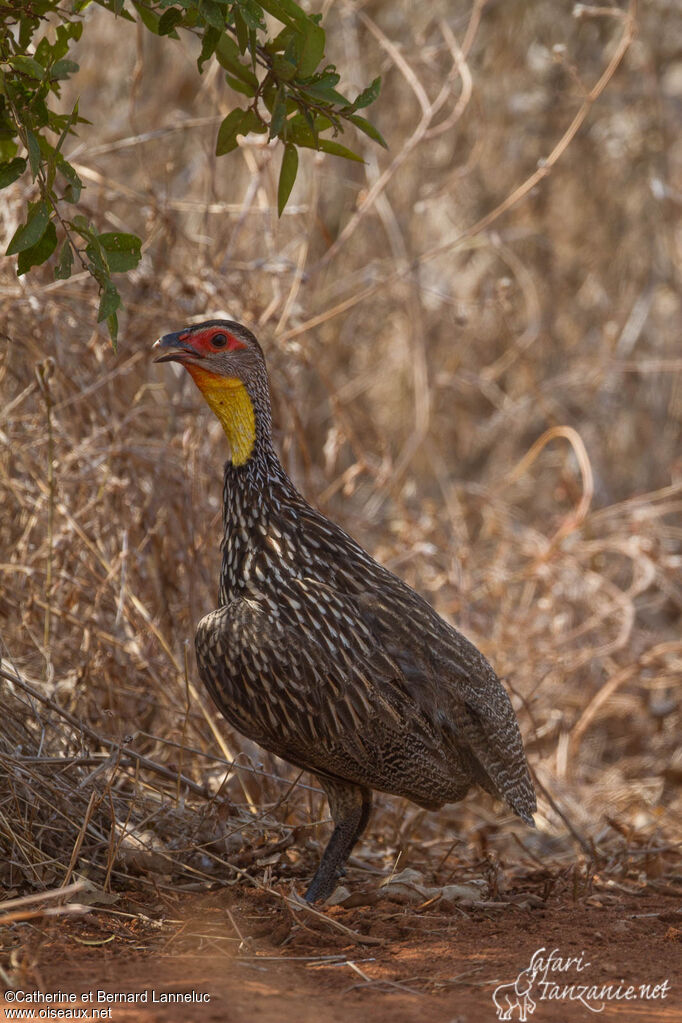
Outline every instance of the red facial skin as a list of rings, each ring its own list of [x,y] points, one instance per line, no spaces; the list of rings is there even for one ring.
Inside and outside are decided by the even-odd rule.
[[[246,345],[224,328],[219,326],[214,326],[201,331],[180,335],[179,340],[188,342],[198,355],[203,356],[224,351],[234,351],[246,348]],[[227,336],[227,345],[213,346],[213,338],[218,335]]]

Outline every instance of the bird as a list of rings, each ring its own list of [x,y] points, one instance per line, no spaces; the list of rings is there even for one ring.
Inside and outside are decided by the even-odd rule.
[[[263,350],[251,330],[234,320],[211,319],[162,336],[154,343],[155,362],[176,362],[185,368],[222,426],[230,446],[223,477],[222,556],[217,607],[201,618],[195,632],[198,673],[219,711],[234,729],[285,761],[316,776],[328,800],[334,828],[303,898],[309,903],[326,901],[335,889],[352,849],[368,824],[374,790],[405,797],[431,812],[462,799],[474,784],[504,801],[522,820],[533,827],[536,798],[515,713],[505,689],[485,657],[419,594],[377,561],[345,531],[305,500],[285,471],[273,444],[269,379]]]

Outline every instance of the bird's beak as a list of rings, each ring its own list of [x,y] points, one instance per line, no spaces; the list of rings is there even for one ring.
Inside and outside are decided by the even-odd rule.
[[[184,363],[190,358],[197,358],[197,353],[183,338],[186,336],[183,331],[164,335],[157,340],[152,347],[152,350],[158,352],[153,362],[159,362],[176,361],[180,363]]]

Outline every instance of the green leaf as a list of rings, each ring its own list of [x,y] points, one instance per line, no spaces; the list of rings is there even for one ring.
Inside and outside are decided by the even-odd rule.
[[[250,98],[256,95],[257,89],[256,85],[249,84],[234,77],[228,73],[225,74],[225,79],[227,83],[233,90]]]
[[[79,65],[72,60],[62,59],[55,62],[49,73],[49,77],[52,81],[57,80],[66,79],[72,74],[79,70]]]
[[[334,65],[328,65],[323,71],[313,78],[313,80],[308,84],[326,87],[334,87],[340,82],[340,76],[337,72]]]
[[[17,157],[5,163],[0,164],[0,189],[8,186],[20,177],[25,171],[27,164],[26,159]]]
[[[287,105],[284,96],[284,90],[280,87],[277,91],[273,107],[271,113],[271,120],[269,132],[269,138],[271,139],[281,135],[287,114]],[[286,139],[285,135],[281,136]]]
[[[306,94],[312,95],[315,99],[320,99],[328,103],[337,104],[343,107],[350,106],[349,101],[330,84],[328,80],[320,80],[322,81],[309,83],[302,87]],[[339,76],[334,74],[333,78],[338,80]]]
[[[62,130],[56,148],[56,153],[59,153],[66,138],[70,132],[74,124],[78,122],[79,118],[79,101],[76,102],[69,116],[65,118]]]
[[[366,119],[358,115],[351,115],[346,118],[361,131],[386,149],[388,149],[388,146],[379,130]]]
[[[31,42],[32,36],[35,31],[35,20],[28,18],[19,19],[19,45],[20,49],[26,49]]]
[[[203,19],[207,24],[222,31],[226,25],[226,8],[214,0],[201,0],[200,7],[200,12]]]
[[[216,146],[216,155],[220,156],[230,152],[237,148],[237,135],[247,135],[250,131],[259,130],[263,127],[260,121],[252,110],[244,110],[237,108],[225,117],[219,128]]]
[[[258,38],[256,29],[250,28],[249,33],[248,54],[250,55],[252,68],[255,74],[256,70],[256,57],[258,46]]]
[[[296,23],[302,24],[309,20],[305,12],[292,0],[260,0],[260,6],[283,24]]]
[[[139,263],[141,256],[141,240],[135,234],[108,232],[100,234],[98,238],[101,246],[104,251],[110,271],[114,273],[125,272],[135,268]]]
[[[92,231],[92,236],[85,250],[86,254],[89,259],[88,269],[100,284],[104,281],[109,278],[109,270],[105,255],[99,242],[99,238]]]
[[[198,71],[202,73],[204,64],[215,52],[222,33],[218,30],[210,27],[205,30],[202,41],[202,46],[200,55],[197,61]]]
[[[352,104],[353,109],[364,108],[374,102],[379,96],[381,85],[381,78],[377,77],[372,82],[363,92],[361,92]]]
[[[118,318],[115,312],[107,317],[107,326],[114,351],[117,351]]]
[[[241,55],[245,54],[248,47],[249,39],[249,30],[240,11],[237,7],[235,10],[235,27],[238,45]]]
[[[261,5],[252,0],[238,0],[240,12],[247,27],[250,31],[265,30],[265,22],[263,18]],[[252,43],[250,39],[249,45]]]
[[[199,33],[204,29],[204,25],[200,10],[196,5],[193,0],[179,0],[184,10],[182,28],[193,29],[197,28]],[[179,38],[176,34],[173,38]]]
[[[231,37],[223,33],[216,47],[216,57],[221,66],[237,78],[254,88],[254,93],[258,86],[258,78],[251,69],[242,63],[238,47]]]
[[[291,144],[286,144],[284,150],[279,177],[278,188],[278,215],[281,216],[287,202],[296,179],[299,161],[298,152],[295,146]]]
[[[333,123],[329,117],[321,115],[319,115],[313,119],[312,128],[316,136],[332,127]]]
[[[307,78],[314,73],[324,56],[325,44],[325,31],[319,26],[310,21],[302,29],[303,36],[299,36],[297,69],[300,77]]]
[[[73,229],[77,231],[84,239],[92,240],[95,236],[95,235],[89,222],[86,217],[81,214],[77,214],[73,218],[70,223]]]
[[[361,163],[365,162],[363,158],[346,147],[334,141],[326,139],[319,139],[317,148],[321,151],[329,154],[339,156],[352,161]]]
[[[52,47],[52,55],[56,60],[65,57],[72,41],[78,41],[82,35],[83,25],[82,21],[74,21],[57,26],[56,31],[56,40]]]
[[[356,162],[364,163],[363,158],[354,153],[346,147],[334,141],[317,137],[309,127],[303,125],[299,122],[291,121],[289,126],[288,135],[289,139],[300,147],[313,149],[341,157]]]
[[[247,111],[237,108],[225,117],[220,126],[218,133],[216,145],[216,155],[223,155],[237,148],[237,137],[239,133],[244,134],[242,127],[246,117]]]
[[[26,127],[26,141],[29,161],[34,181],[35,180],[41,163],[41,156],[40,147],[38,139],[30,129]]]
[[[46,69],[52,61],[58,59],[54,46],[44,36],[36,47],[33,55],[43,69]]]
[[[54,222],[49,222],[44,233],[38,242],[34,245],[19,252],[17,264],[17,275],[20,276],[26,273],[31,267],[43,264],[53,253],[57,245],[57,234]]]
[[[7,162],[14,158],[18,150],[17,144],[9,138],[3,137],[0,129],[0,161]]]
[[[296,29],[290,26],[287,26],[273,38],[265,41],[264,46],[265,50],[271,54],[279,52],[284,52],[290,44],[295,40],[297,33]]]
[[[73,260],[73,253],[68,239],[66,239],[63,244],[58,257],[54,273],[55,279],[60,280],[66,280],[71,276]]]
[[[42,200],[36,203],[29,204],[29,214],[26,224],[20,226],[13,236],[6,251],[6,255],[13,255],[26,250],[37,244],[45,233],[49,222],[49,207],[46,201]]]
[[[45,72],[43,67],[35,58],[23,55],[19,55],[11,58],[8,62],[15,70],[41,82]]]
[[[112,281],[109,278],[104,285],[100,296],[100,300],[97,317],[98,323],[112,316],[121,305],[121,299],[118,291]]]
[[[176,8],[169,8],[160,17],[158,25],[158,31],[160,36],[170,35],[178,24],[183,21],[184,13]]]
[[[134,3],[134,6],[141,21],[154,35],[159,35],[159,16],[151,10],[150,10],[142,4]]]
[[[288,60],[285,56],[278,54],[274,54],[271,59],[272,74],[282,81],[287,82],[291,81],[297,76],[297,68],[295,64]]]

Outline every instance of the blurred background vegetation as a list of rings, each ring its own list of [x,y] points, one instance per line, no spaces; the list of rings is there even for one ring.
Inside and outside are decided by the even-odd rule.
[[[682,497],[680,347],[682,27],[676,3],[654,0],[634,12],[636,32],[625,4],[598,11],[547,2],[437,0],[432,4],[324,1],[328,56],[357,91],[381,73],[383,93],[371,112],[390,149],[360,142],[364,165],[305,152],[288,206],[278,219],[277,186],[281,152],[261,135],[247,135],[228,158],[214,158],[216,128],[236,101],[217,68],[198,78],[192,40],[170,43],[94,8],[87,11],[78,79],[64,88],[65,110],[77,99],[91,118],[67,154],[84,183],[84,211],[100,229],[142,236],[142,261],[119,285],[124,301],[117,353],[96,323],[97,298],[84,272],[57,282],[48,266],[17,279],[8,259],[0,270],[0,532],[0,625],[3,647],[0,816],[0,880],[14,886],[58,883],[75,872],[103,885],[147,871],[225,879],[247,849],[297,835],[253,875],[302,878],[315,861],[307,846],[327,808],[307,777],[290,793],[294,772],[228,730],[198,689],[191,645],[195,622],[215,603],[219,565],[221,476],[225,439],[188,380],[150,362],[152,340],[191,321],[224,315],[248,323],[260,337],[270,366],[278,448],[302,492],[421,592],[485,652],[511,691],[541,791],[538,834],[529,834],[480,794],[436,815],[382,796],[359,855],[385,872],[403,849],[411,863],[442,879],[456,869],[478,876],[486,859],[572,869],[576,862],[651,882],[678,867],[682,796],[680,588]],[[515,202],[514,193],[550,156],[621,46],[622,60],[545,177]],[[32,194],[18,181],[0,208],[0,230],[9,241]],[[507,199],[505,210],[481,228],[474,226]]]

